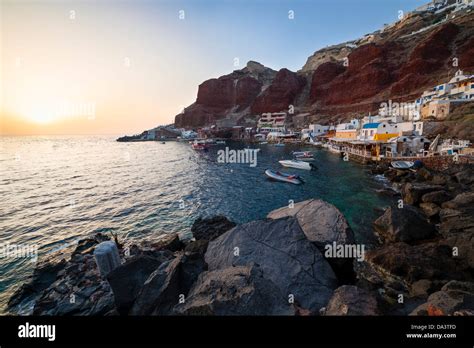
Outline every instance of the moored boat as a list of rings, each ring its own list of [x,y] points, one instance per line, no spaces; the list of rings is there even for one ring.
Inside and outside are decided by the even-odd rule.
[[[392,161],[391,164],[393,168],[400,169],[409,169],[413,167],[414,166],[414,162],[412,161]]]
[[[298,160],[307,161],[315,160],[314,159],[313,153],[306,151],[302,152],[295,151],[291,154]]]
[[[296,160],[282,160],[278,162],[283,166],[286,167],[297,168],[295,169],[313,170],[317,168],[313,165],[313,164],[302,161]]]
[[[293,174],[278,172],[280,171],[274,171],[270,169],[265,170],[265,175],[271,179],[283,182],[290,183],[298,185],[303,183],[304,182],[302,178],[297,175]]]

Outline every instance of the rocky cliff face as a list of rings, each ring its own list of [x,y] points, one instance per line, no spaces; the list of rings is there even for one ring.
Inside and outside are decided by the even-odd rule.
[[[452,8],[437,14],[432,12],[410,13],[398,22],[357,40],[321,49],[310,56],[301,70],[295,73],[285,69],[276,72],[258,63],[249,62],[246,68],[218,78],[206,81],[200,85],[196,102],[175,118],[176,126],[192,128],[213,124],[217,119],[232,118],[237,121],[244,116],[256,116],[266,112],[287,111],[290,104],[295,106],[295,112],[310,112],[313,121],[327,122],[345,119],[370,112],[376,113],[381,103],[389,100],[398,101],[411,101],[419,97],[424,90],[448,80],[460,69],[470,73],[474,73],[474,11],[463,10],[452,13]]]

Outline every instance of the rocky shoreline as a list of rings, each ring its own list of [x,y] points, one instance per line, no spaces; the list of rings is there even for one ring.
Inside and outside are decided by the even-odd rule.
[[[175,235],[165,235],[156,240],[143,242],[139,245],[122,245],[123,241],[115,240],[122,263],[105,277],[101,276],[94,258],[94,251],[97,245],[112,238],[101,234],[81,240],[67,259],[50,258],[39,262],[31,279],[12,296],[8,304],[10,313],[42,315],[379,315],[474,315],[474,166],[453,164],[448,170],[437,172],[422,168],[415,171],[402,171],[380,166],[372,168],[374,174],[383,174],[392,185],[379,193],[399,196],[398,204],[385,209],[373,226],[380,243],[369,251],[355,241],[353,232],[340,210],[328,203],[316,198],[271,211],[265,219],[238,225],[221,216],[196,220],[192,228],[193,240],[183,242]]]

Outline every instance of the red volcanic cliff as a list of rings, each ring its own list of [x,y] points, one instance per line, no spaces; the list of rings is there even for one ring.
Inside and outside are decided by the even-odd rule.
[[[391,99],[395,101],[411,101],[419,97],[424,90],[450,79],[458,69],[474,74],[474,11],[463,10],[451,13],[450,9],[442,13],[426,12],[409,14],[406,18],[381,30],[354,41],[325,48],[311,55],[302,70],[296,73],[282,68],[278,73],[256,62],[249,62],[246,68],[216,79],[207,80],[200,85],[196,102],[175,118],[176,127],[194,128],[214,124],[218,119],[227,118],[237,122],[241,119],[252,117],[256,119],[259,113],[285,111],[290,105],[294,105],[296,113],[305,112],[312,114],[312,119],[322,122],[340,120],[370,112],[376,112],[380,104]]]
[[[293,104],[297,96],[305,86],[306,82],[305,78],[287,69],[281,69],[277,74],[270,86],[257,97],[251,107],[252,114],[259,114],[267,112],[276,112],[288,110],[289,106]]]

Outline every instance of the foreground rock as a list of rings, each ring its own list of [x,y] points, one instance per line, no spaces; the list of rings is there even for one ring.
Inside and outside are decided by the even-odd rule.
[[[373,293],[355,286],[349,285],[345,285],[336,289],[327,306],[324,311],[324,315],[350,316],[355,315],[379,315],[377,300]]]
[[[255,265],[250,266],[238,266],[207,272],[200,275],[198,280],[191,290],[185,303],[177,306],[175,310],[177,314],[194,315],[248,315],[252,316],[259,315],[292,315],[296,312],[289,303],[287,298],[281,293],[276,285],[271,281],[265,278],[261,269]]]
[[[169,260],[169,255],[163,253],[161,258],[144,255],[137,256],[129,260],[124,264],[112,271],[107,277],[109,283],[113,291],[115,300],[115,304],[119,313],[126,314],[130,309],[143,285],[151,273],[155,271],[162,263]]]
[[[291,217],[281,219],[256,221],[237,226],[216,239],[210,242],[205,257],[210,271],[223,270],[230,267],[251,265],[256,264],[260,266],[264,278],[274,283],[279,291],[287,298],[292,294],[296,304],[314,313],[318,313],[320,308],[326,305],[337,283],[336,277],[330,266],[319,251],[305,236],[296,219]]]
[[[296,203],[291,207],[284,207],[271,212],[266,216],[272,219],[276,219],[289,216],[294,216],[297,220],[302,230],[309,241],[313,242],[318,246],[323,248],[328,244],[335,242],[338,244],[351,244],[355,242],[353,232],[342,213],[333,205],[318,199],[314,199]]]
[[[312,199],[296,203],[291,207],[284,207],[270,212],[267,217],[273,219],[277,219],[290,216],[295,217],[308,240],[314,243],[324,256],[328,246],[333,247],[333,244],[340,245],[351,245],[355,244],[354,234],[343,214],[333,205],[318,199]],[[354,283],[355,275],[353,268],[353,258],[328,257],[327,260],[336,274],[340,284]]]

